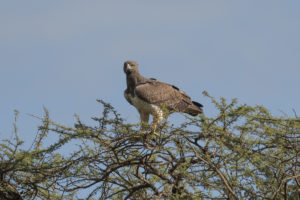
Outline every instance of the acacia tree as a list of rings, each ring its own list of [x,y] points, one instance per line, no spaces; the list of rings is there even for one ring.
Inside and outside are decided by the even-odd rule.
[[[259,106],[238,105],[236,99],[228,103],[222,98],[218,101],[204,93],[216,107],[218,112],[217,116],[209,118],[204,115],[193,118],[186,117],[186,122],[177,127],[168,124],[166,119],[157,130],[158,136],[148,134],[141,131],[137,125],[126,123],[111,105],[99,100],[104,107],[102,116],[93,118],[97,122],[98,126],[90,126],[81,122],[79,118],[73,127],[67,127],[56,123],[50,119],[47,110],[41,119],[42,123],[30,149],[25,150],[15,128],[15,136],[13,141],[3,141],[0,145],[0,199],[150,199],[271,199],[300,199],[300,120],[297,116],[293,118],[273,116],[266,108]],[[49,146],[49,137],[51,142]]]

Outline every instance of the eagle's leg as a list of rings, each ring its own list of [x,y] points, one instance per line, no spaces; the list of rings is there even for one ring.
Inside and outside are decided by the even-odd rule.
[[[145,143],[147,148],[152,148],[148,146],[149,138],[149,134],[145,134],[146,132],[147,126],[148,128],[149,124],[148,126],[149,118],[150,113],[142,112],[139,111],[140,115],[141,125],[141,132],[144,133],[145,138],[143,139],[145,139]]]
[[[140,113],[141,127],[141,131],[144,132],[145,132],[146,129],[149,121],[149,113],[142,112],[138,112]]]
[[[158,135],[155,131],[156,131],[157,125],[159,122],[163,120],[163,114],[160,110],[159,112],[156,112],[152,114],[153,118],[153,123],[152,121],[151,129],[153,133],[153,134]]]

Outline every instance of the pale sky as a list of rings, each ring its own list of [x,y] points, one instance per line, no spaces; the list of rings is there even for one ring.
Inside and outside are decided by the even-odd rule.
[[[102,99],[112,104],[128,122],[138,122],[139,118],[137,111],[124,99],[123,92],[126,86],[123,70],[123,62],[129,59],[138,61],[142,75],[173,84],[204,105],[204,111],[207,116],[214,116],[215,108],[201,93],[205,90],[215,97],[238,98],[240,103],[246,103],[253,106],[257,104],[265,106],[275,114],[280,115],[282,111],[293,117],[292,108],[300,115],[300,95],[299,91],[300,73],[300,1],[264,0],[229,0],[225,1],[209,0],[194,0],[188,1],[170,0],[158,1],[128,0],[108,1],[57,0],[45,1],[41,0],[0,1],[0,138],[9,137],[13,129],[13,109],[20,110],[19,131],[23,138],[31,138],[35,136],[39,122],[26,113],[43,116],[43,106],[49,109],[51,118],[60,123],[70,125],[74,123],[74,113],[78,114],[86,124],[93,124],[91,117],[101,115],[101,107],[96,103],[96,99]],[[176,115],[169,120],[176,121]]]

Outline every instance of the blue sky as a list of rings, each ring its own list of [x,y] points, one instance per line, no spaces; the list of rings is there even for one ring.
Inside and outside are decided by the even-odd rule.
[[[123,0],[91,1],[68,0],[28,1],[0,1],[0,27],[0,138],[9,137],[13,129],[13,109],[20,110],[19,129],[23,138],[33,138],[39,121],[26,114],[43,115],[43,106],[48,108],[53,119],[60,123],[70,125],[74,124],[74,113],[78,114],[84,122],[91,123],[90,117],[99,115],[101,108],[95,101],[99,98],[111,103],[129,122],[136,122],[140,119],[135,109],[127,103],[123,96],[123,92],[126,86],[122,65],[125,60],[132,59],[139,62],[141,74],[147,77],[153,77],[165,82],[174,84],[191,96],[193,100],[203,103],[206,115],[213,116],[215,109],[201,93],[205,90],[215,97],[238,98],[240,103],[264,105],[278,116],[282,111],[292,116],[294,108],[300,116],[299,76],[300,72],[300,1],[294,0],[285,1],[277,0],[267,1],[237,0],[219,1],[209,0],[205,1],[195,0],[187,1],[171,0],[159,1]],[[175,115],[172,120],[181,116]]]

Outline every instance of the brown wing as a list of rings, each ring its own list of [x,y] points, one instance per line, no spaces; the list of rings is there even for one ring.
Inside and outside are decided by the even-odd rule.
[[[124,96],[127,101],[132,105],[133,105],[132,98],[130,93],[128,89],[127,88],[124,92]]]
[[[180,91],[177,87],[161,82],[153,80],[152,80],[148,82],[137,86],[134,91],[137,96],[143,100],[149,103],[159,105],[157,104],[161,104],[165,105],[168,109],[175,111],[181,112],[185,112],[188,107],[193,104],[189,96],[187,96],[184,92]]]

